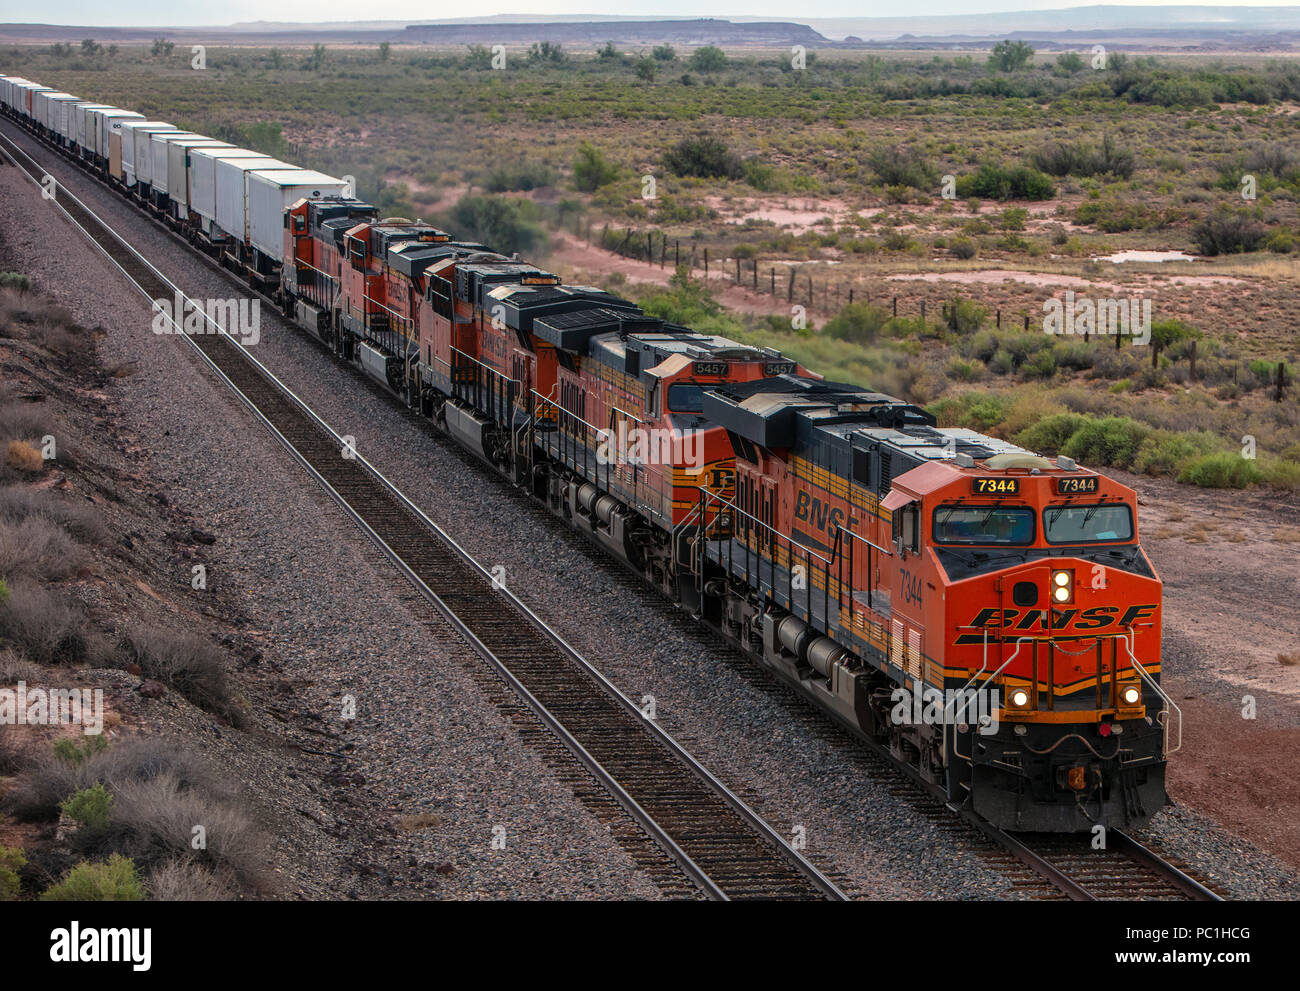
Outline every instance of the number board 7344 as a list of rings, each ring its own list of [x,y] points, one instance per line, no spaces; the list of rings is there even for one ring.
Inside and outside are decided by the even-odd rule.
[[[986,478],[975,478],[971,480],[973,495],[1016,495],[1019,490],[1019,479],[1006,477]]]

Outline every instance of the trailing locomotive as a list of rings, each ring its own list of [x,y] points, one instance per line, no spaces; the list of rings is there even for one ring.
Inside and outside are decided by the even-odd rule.
[[[1009,830],[1075,832],[1102,825],[1139,827],[1166,803],[1165,760],[1178,746],[1178,710],[1160,686],[1161,582],[1138,541],[1135,492],[1064,457],[1053,460],[967,429],[939,429],[925,410],[869,389],[825,381],[782,355],[666,323],[604,289],[565,285],[552,273],[422,223],[390,218],[348,195],[345,184],[106,108],[108,159],[84,155],[76,139],[33,118],[34,84],[0,77],[0,101],[6,113],[104,174],[274,298],[289,317],[681,605],[862,736],[884,746],[950,803]],[[113,175],[113,123],[174,153],[166,193],[158,191],[159,167],[140,158],[134,188]]]

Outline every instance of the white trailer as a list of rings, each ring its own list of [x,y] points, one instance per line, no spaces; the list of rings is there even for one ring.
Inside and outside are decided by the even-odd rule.
[[[121,162],[123,181],[130,190],[139,180],[139,171],[136,165],[137,148],[139,144],[138,139],[140,132],[154,133],[165,130],[175,130],[174,125],[159,121],[141,121],[130,120],[123,122],[121,132]]]
[[[211,138],[186,138],[167,143],[168,166],[167,171],[167,189],[169,200],[168,212],[179,220],[186,220],[188,216],[189,192],[189,155],[192,149],[202,147],[232,149],[234,145]]]
[[[204,233],[212,240],[222,240],[216,221],[216,166],[218,161],[242,160],[261,168],[281,164],[269,156],[249,149],[235,148],[227,149],[199,146],[191,149],[189,173],[189,208],[197,217],[197,222]]]
[[[294,203],[301,199],[320,199],[332,195],[341,196],[350,188],[347,182],[319,172],[305,170],[289,173],[257,170],[246,172],[246,207],[248,215],[248,243],[264,257],[277,264],[281,261],[283,253],[284,227],[284,212]],[[257,269],[265,274],[264,266],[259,264]]]
[[[216,222],[221,232],[243,245],[248,243],[248,233],[246,202],[246,174],[253,170],[292,172],[302,171],[297,167],[284,162],[263,163],[255,159],[215,159]]]

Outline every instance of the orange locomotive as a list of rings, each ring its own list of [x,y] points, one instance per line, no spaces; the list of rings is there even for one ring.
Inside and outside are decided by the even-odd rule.
[[[971,430],[937,429],[926,411],[870,390],[823,381],[781,355],[673,326],[600,289],[562,285],[553,274],[417,223],[378,220],[365,204],[330,199],[296,203],[285,222],[284,309],[469,449],[860,734],[887,747],[946,800],[1008,830],[1082,832],[1096,825],[1139,826],[1165,804],[1164,773],[1177,711],[1160,687],[1160,581],[1137,541],[1135,493],[1064,458],[1050,460]]]

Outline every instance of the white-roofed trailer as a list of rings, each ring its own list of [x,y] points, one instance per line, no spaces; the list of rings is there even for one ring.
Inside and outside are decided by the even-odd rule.
[[[196,227],[200,242],[217,243],[224,241],[227,237],[216,222],[216,167],[218,161],[240,160],[262,168],[283,164],[265,154],[248,149],[237,148],[225,149],[200,146],[192,149],[189,158],[189,206],[191,223]]]
[[[301,171],[298,167],[282,162],[263,163],[255,159],[215,159],[216,221],[221,233],[228,236],[235,244],[226,248],[233,261],[242,263],[248,240],[248,219],[246,207],[246,176],[248,172],[257,170],[268,171],[275,170],[287,172]]]
[[[143,121],[129,120],[123,122],[121,128],[121,158],[122,180],[128,191],[135,192],[139,178],[139,170],[136,163],[136,157],[138,153],[140,132],[151,133],[177,130],[173,125],[159,121]]]
[[[287,208],[300,199],[320,199],[330,195],[341,196],[350,189],[348,183],[320,172],[300,170],[294,173],[263,171],[246,172],[249,243],[253,250],[249,274],[260,281],[269,282],[277,279],[284,250],[284,219]]]
[[[167,144],[168,161],[167,178],[168,204],[168,216],[182,222],[188,220],[189,188],[189,156],[192,150],[199,147],[233,149],[234,145],[211,138],[201,139],[181,139]]]

